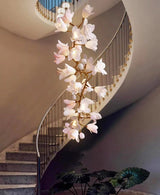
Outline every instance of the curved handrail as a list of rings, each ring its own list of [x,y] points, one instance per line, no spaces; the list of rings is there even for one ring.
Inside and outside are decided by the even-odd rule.
[[[38,145],[38,140],[41,127],[44,120],[49,112],[55,104],[60,97],[65,93],[66,89],[62,91],[58,97],[54,101],[44,115],[42,119],[38,128],[36,139],[36,146],[37,156],[40,157],[40,155]],[[110,42],[108,43],[106,47],[99,55],[94,61],[95,62],[100,58],[109,47],[110,46],[112,42],[115,38],[121,27],[125,17],[127,15],[126,10],[123,14],[122,18],[117,30],[114,35]]]
[[[37,131],[36,142],[36,148],[37,156],[40,157],[40,154],[38,146],[38,141],[41,128],[42,125],[44,120],[49,112],[55,104],[60,97],[64,94],[66,90],[63,90],[60,94],[56,99],[55,101],[54,99],[54,103],[51,104],[51,105],[44,115],[41,121]]]
[[[111,93],[114,94],[116,89],[112,90],[116,86],[116,82],[122,83],[120,79],[121,78],[128,60],[128,56],[130,55],[131,41],[132,43],[131,36],[131,29],[128,17],[126,12],[124,12],[120,23],[114,35],[103,51],[97,57],[94,62],[95,62],[100,58],[105,58],[108,69],[107,67],[108,74],[105,80],[100,75],[96,75],[96,76],[91,82],[92,86],[98,85],[100,86],[105,84],[108,91],[107,96]],[[41,174],[40,166],[43,166],[42,173],[44,173],[48,164],[53,156],[53,151],[55,155],[59,150],[59,148],[57,148],[57,144],[61,145],[64,145],[62,131],[61,129],[61,133],[57,132],[59,128],[63,128],[63,123],[65,118],[63,116],[63,110],[62,106],[63,98],[68,98],[68,94],[65,89],[56,99],[51,105],[43,117],[37,131],[36,142],[36,148],[38,160],[38,178]],[[91,95],[91,99],[95,98],[96,102],[90,109],[95,110],[99,107],[96,106],[103,103],[104,106],[105,101],[103,102],[104,99],[100,99],[96,98],[92,92]],[[40,143],[40,135],[45,136],[44,140],[45,144],[44,146],[44,151],[40,151],[40,144],[44,145],[44,142]],[[44,153],[44,160],[40,155]],[[54,140],[49,138],[54,136]],[[55,151],[54,149],[49,147],[55,147]],[[40,182],[40,177],[37,181]],[[49,130],[55,130],[51,131],[51,135]],[[53,145],[53,140],[55,142]],[[62,111],[61,113],[58,112]]]

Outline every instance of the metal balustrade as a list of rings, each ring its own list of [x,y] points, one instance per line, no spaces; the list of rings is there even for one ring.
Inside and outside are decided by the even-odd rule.
[[[94,92],[89,93],[89,97],[97,102],[91,107],[92,111],[99,111],[100,107],[107,99],[112,94],[113,90],[118,90],[118,86],[121,81],[126,67],[127,69],[127,62],[131,53],[132,41],[132,34],[129,19],[126,13],[124,13],[120,24],[115,34],[110,42],[100,55],[95,59],[95,63],[98,59],[102,58],[106,65],[107,76],[103,76],[102,74],[98,74],[91,79],[90,84],[93,86],[106,86],[107,90],[107,94],[106,98],[99,99]],[[59,97],[56,100],[54,104],[50,106],[50,107],[44,116],[39,126],[37,133],[36,141],[37,157],[37,191],[38,195],[40,194],[40,180],[49,164],[59,150],[69,141],[62,131],[66,119],[63,115],[64,99],[71,99],[71,95],[68,91],[63,91]]]
[[[36,10],[38,14],[41,18],[46,20],[46,22],[51,22],[49,23],[54,25],[55,21],[56,21],[57,11],[58,8],[62,7],[62,4],[65,2],[69,2],[71,7],[71,10],[74,11],[78,8],[81,1],[82,0],[38,0],[36,3]]]

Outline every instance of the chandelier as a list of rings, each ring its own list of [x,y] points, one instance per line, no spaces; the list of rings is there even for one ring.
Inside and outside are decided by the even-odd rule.
[[[102,59],[95,61],[92,57],[88,57],[83,51],[84,48],[91,50],[96,52],[98,47],[98,41],[97,37],[94,33],[95,25],[89,23],[88,18],[94,14],[94,9],[88,3],[82,10],[81,16],[79,13],[79,17],[81,17],[81,23],[74,23],[73,18],[75,13],[70,9],[70,4],[66,2],[65,6],[67,7],[61,9],[65,12],[57,16],[55,25],[56,29],[56,32],[70,32],[69,42],[65,43],[58,40],[57,47],[58,51],[53,53],[55,58],[54,62],[58,65],[57,70],[60,80],[64,80],[67,84],[66,90],[69,94],[69,99],[64,99],[64,103],[65,105],[63,114],[65,119],[65,123],[63,133],[68,135],[68,138],[75,140],[79,143],[80,139],[85,139],[85,135],[82,131],[85,126],[91,133],[98,133],[97,119],[98,120],[102,118],[101,114],[92,109],[92,105],[96,106],[96,99],[90,95],[93,91],[99,99],[104,99],[107,93],[106,86],[97,86],[96,83],[92,85],[93,81],[93,77],[99,74],[107,75],[105,68],[105,64]],[[91,121],[88,125],[88,120]]]
[[[61,12],[68,4],[69,2],[70,6],[70,9],[75,12],[78,7],[79,2],[83,0],[38,0],[36,3],[36,10],[35,10],[37,15],[45,22],[53,26],[56,21],[57,15],[61,14]],[[63,9],[60,9],[61,8]]]

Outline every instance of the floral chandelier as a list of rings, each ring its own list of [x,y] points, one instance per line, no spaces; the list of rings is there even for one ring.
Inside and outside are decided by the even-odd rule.
[[[67,134],[69,139],[73,139],[79,142],[80,140],[85,138],[85,134],[82,131],[83,127],[85,127],[92,133],[98,133],[98,126],[96,125],[97,121],[102,118],[100,113],[91,111],[91,105],[95,105],[95,101],[87,97],[88,93],[92,92],[94,91],[99,98],[105,98],[107,91],[106,86],[91,86],[89,82],[96,74],[106,75],[107,73],[105,70],[105,65],[101,59],[95,63],[92,57],[88,57],[82,53],[84,47],[85,48],[95,51],[97,50],[98,42],[96,35],[93,32],[96,26],[88,23],[88,17],[93,14],[93,8],[89,5],[85,6],[82,11],[82,22],[77,25],[73,25],[72,20],[75,13],[71,11],[69,3],[64,3],[63,8],[59,8],[57,17],[55,25],[58,32],[71,32],[71,46],[67,43],[62,43],[59,39],[57,44],[58,52],[54,52],[55,61],[54,62],[58,65],[62,63],[66,60],[71,64],[66,63],[63,69],[59,67],[57,68],[59,75],[60,80],[64,79],[64,80],[68,85],[66,90],[72,94],[72,99],[65,99],[64,102],[67,105],[64,108],[64,116],[67,117],[68,122],[66,122],[63,131],[63,133]],[[86,125],[86,120],[91,120],[91,122]]]

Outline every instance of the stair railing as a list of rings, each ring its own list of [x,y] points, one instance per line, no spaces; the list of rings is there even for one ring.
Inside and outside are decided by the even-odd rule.
[[[67,119],[63,115],[64,99],[68,99],[72,98],[71,94],[65,90],[60,95],[47,111],[42,120],[39,126],[37,133],[36,139],[37,161],[37,191],[40,195],[40,180],[49,164],[58,151],[69,141],[66,136],[62,132],[64,124]],[[107,94],[106,99],[110,97],[114,90],[118,90],[118,87],[116,88],[121,81],[126,67],[127,69],[127,62],[131,53],[132,41],[132,36],[131,27],[128,16],[124,13],[120,24],[117,30],[112,39],[108,45],[96,59],[95,62],[99,59],[102,58],[106,65],[107,76],[105,77],[98,73],[89,83],[93,86],[106,86],[107,90]],[[94,92],[89,94],[88,98],[95,100],[96,104],[91,106],[91,110],[94,111],[98,110],[103,103],[105,102],[105,98],[99,99]]]
[[[39,17],[44,21],[46,21],[46,22],[54,25],[55,23],[58,12],[58,8],[61,8],[63,4],[63,3],[68,2],[70,3],[71,9],[73,11],[75,11],[78,7],[79,9],[79,5],[81,1],[82,0],[37,0],[36,5],[36,11]]]

